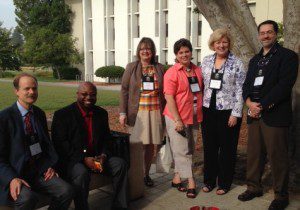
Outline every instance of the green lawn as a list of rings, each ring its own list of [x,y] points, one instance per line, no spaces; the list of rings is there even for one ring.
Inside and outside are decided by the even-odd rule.
[[[50,113],[71,103],[76,100],[76,88],[53,86],[47,86],[39,85],[39,97],[36,105],[43,109],[45,112]],[[0,110],[13,104],[16,100],[12,83],[0,82]],[[112,91],[100,90],[98,94],[97,101],[97,105],[104,106],[118,106],[119,102],[119,91]]]

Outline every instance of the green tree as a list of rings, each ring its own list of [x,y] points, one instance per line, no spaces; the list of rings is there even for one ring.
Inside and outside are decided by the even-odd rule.
[[[0,67],[1,71],[0,74],[0,78],[2,75],[2,71],[8,69],[13,69],[18,70],[20,67],[20,62],[16,54],[15,53],[14,48],[12,44],[10,36],[11,36],[11,31],[6,29],[2,27],[2,22],[0,22]]]
[[[61,34],[50,29],[46,27],[42,27],[29,36],[28,37],[24,46],[24,50],[23,54],[26,62],[30,63],[36,66],[37,65],[42,64],[48,66],[52,66],[53,68],[57,68],[61,66],[66,66],[71,63],[75,63],[81,60],[78,51],[75,47],[75,40],[68,34]]]
[[[79,55],[78,51],[75,47],[76,40],[71,35],[71,30],[72,26],[71,22],[72,16],[72,12],[69,6],[62,0],[13,0],[16,7],[15,12],[17,16],[17,22],[20,29],[25,38],[25,42],[22,55],[25,61],[35,66],[42,65],[51,66],[55,71],[57,70],[59,76],[59,68],[63,66],[68,66],[74,63],[78,63],[82,62],[81,56]]]
[[[19,28],[17,26],[13,31],[11,35],[11,42],[13,46],[17,48],[22,46],[24,44],[24,40]]]

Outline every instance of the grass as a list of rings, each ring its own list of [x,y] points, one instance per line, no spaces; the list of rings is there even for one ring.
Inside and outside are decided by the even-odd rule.
[[[4,71],[3,74],[4,78],[0,78],[2,79],[11,80],[17,75],[23,72],[25,72],[33,75],[39,80],[37,81],[50,82],[56,82],[73,81],[71,80],[60,80],[53,77],[53,73],[52,70],[46,70],[38,69],[33,72],[32,70],[15,71],[9,70]]]
[[[70,104],[76,100],[76,88],[69,87],[51,86],[47,86],[39,85],[39,97],[36,103],[37,107],[38,106],[46,112],[51,113],[58,109],[59,109]],[[0,82],[0,110],[12,105],[16,100],[12,83],[4,82]],[[102,106],[118,106],[119,102],[119,91],[115,91],[99,90],[97,98],[97,105]]]

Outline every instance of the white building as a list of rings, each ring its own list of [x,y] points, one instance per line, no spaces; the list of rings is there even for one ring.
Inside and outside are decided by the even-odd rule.
[[[149,37],[154,40],[157,50],[158,61],[163,64],[173,64],[175,56],[173,52],[173,46],[176,41],[181,38],[186,38],[190,40],[193,46],[193,62],[198,65],[204,56],[211,53],[207,45],[208,38],[212,31],[208,23],[203,16],[192,11],[196,6],[192,0],[65,0],[71,7],[74,13],[73,32],[73,36],[77,38],[77,46],[80,51],[84,53],[84,72],[86,80],[104,81],[94,76],[94,72],[100,67],[110,65],[126,66],[126,64],[135,60],[136,48],[139,41],[142,37]],[[282,22],[282,0],[247,0],[257,23],[267,19],[272,19],[279,22]]]

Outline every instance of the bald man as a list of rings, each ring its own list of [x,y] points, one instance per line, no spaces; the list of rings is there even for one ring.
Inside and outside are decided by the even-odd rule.
[[[68,106],[56,111],[54,114],[52,126],[52,138],[54,145],[59,157],[57,168],[64,178],[74,186],[75,192],[75,196],[74,201],[76,210],[89,210],[88,199],[90,176],[93,172],[103,173],[112,176],[113,180],[114,196],[112,209],[125,209],[128,207],[127,190],[127,167],[125,161],[119,158],[111,156],[108,150],[108,142],[111,137],[108,121],[108,114],[106,110],[100,107],[95,105],[97,98],[97,90],[94,84],[90,82],[84,82],[79,85],[77,92],[77,101]]]

